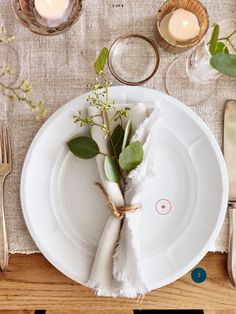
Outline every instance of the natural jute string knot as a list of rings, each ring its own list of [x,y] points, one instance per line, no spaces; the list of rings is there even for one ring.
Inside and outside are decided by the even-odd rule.
[[[127,213],[134,212],[137,210],[142,208],[142,206],[141,204],[129,205],[120,206],[116,206],[109,195],[104,188],[99,182],[95,182],[95,185],[98,187],[105,197],[108,203],[108,207],[111,209],[113,216],[117,217],[119,219],[123,219],[124,215]]]

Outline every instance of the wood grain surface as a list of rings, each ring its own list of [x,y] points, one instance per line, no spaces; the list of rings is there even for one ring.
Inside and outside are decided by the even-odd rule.
[[[103,310],[99,311],[89,310],[65,310],[61,311],[55,310],[48,310],[44,313],[47,314],[134,314],[133,310]],[[38,313],[33,310],[2,310],[1,312],[0,310],[0,314],[36,314]],[[230,309],[226,310],[204,310],[204,314],[236,314],[236,310],[233,310]],[[159,314],[157,313],[163,314],[163,311],[162,313],[158,312],[163,310],[156,310],[158,311],[153,313]],[[187,314],[191,314],[191,310],[187,310]],[[173,310],[173,314],[175,313],[175,310]],[[140,314],[142,314],[142,311],[140,311]],[[179,314],[181,313],[177,313],[175,314]]]
[[[69,310],[61,310],[63,311],[57,310],[47,310],[46,309],[45,314],[132,314],[135,312],[132,310],[101,310],[97,311],[93,310],[71,310],[67,309]],[[38,313],[33,310],[2,310],[1,312],[0,310],[0,314],[36,314]],[[206,309],[208,310],[204,310],[204,314],[236,314],[236,310],[231,309],[223,310],[210,310]],[[164,310],[154,310],[154,313],[159,314],[157,313],[163,314],[163,311],[166,311]],[[187,314],[191,314],[191,310],[182,310],[187,312],[185,313]],[[174,312],[172,313],[174,314],[176,310],[169,310]],[[175,314],[179,314],[182,312],[179,312]],[[140,314],[142,314],[142,311],[140,311]],[[184,314],[183,311],[182,314]]]
[[[14,255],[10,256],[10,263],[8,272],[0,274],[0,309],[0,313],[7,313],[6,310],[28,310],[28,312],[17,312],[28,314],[30,310],[41,309],[47,309],[47,314],[67,314],[71,313],[86,314],[95,313],[106,314],[104,313],[125,314],[130,312],[127,310],[139,309],[208,309],[207,314],[214,314],[217,312],[208,312],[211,310],[228,310],[223,314],[230,313],[236,309],[236,290],[229,282],[226,270],[226,255],[209,253],[202,261],[199,266],[204,268],[207,273],[207,278],[205,282],[200,284],[193,282],[189,273],[177,281],[163,288],[154,291],[146,295],[142,303],[138,303],[137,300],[105,298],[98,297],[87,288],[76,283],[66,277],[58,271],[40,254],[28,255]]]

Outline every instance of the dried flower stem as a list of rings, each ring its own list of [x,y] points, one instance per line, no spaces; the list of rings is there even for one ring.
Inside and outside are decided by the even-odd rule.
[[[7,97],[10,101],[18,100],[18,101],[26,104],[30,107],[32,112],[34,115],[35,120],[39,120],[40,118],[45,117],[47,113],[47,109],[43,107],[45,103],[42,99],[38,102],[36,102],[27,96],[32,92],[32,86],[28,84],[26,80],[22,80],[18,85],[13,86],[5,83],[5,81],[1,80],[0,81],[0,91],[2,92],[3,96]],[[2,78],[2,79],[7,75],[12,75],[12,71],[8,68],[4,68],[6,69],[0,74],[0,78]]]
[[[10,35],[5,31],[7,30],[3,27],[1,27],[0,30],[0,42],[4,42],[7,43],[12,41],[16,38],[12,35]]]
[[[6,83],[6,76],[10,76],[14,73],[13,72],[11,68],[7,66],[2,66],[2,71],[0,74],[0,92],[11,101],[17,100],[20,102],[24,103],[30,107],[32,112],[34,115],[35,120],[38,120],[46,116],[48,110],[44,107],[45,101],[41,100],[38,103],[27,96],[32,92],[32,86],[28,84],[26,80],[22,80],[18,85],[13,86],[9,84]],[[2,42],[8,43],[14,40],[14,36],[12,35],[8,35],[4,27],[0,27],[0,43],[4,43]]]

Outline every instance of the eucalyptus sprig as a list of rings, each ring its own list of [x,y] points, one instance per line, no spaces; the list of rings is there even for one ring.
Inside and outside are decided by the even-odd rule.
[[[99,154],[105,156],[104,163],[104,170],[107,180],[121,184],[121,180],[125,181],[125,175],[129,172],[137,167],[143,160],[143,151],[142,144],[138,141],[130,144],[129,142],[132,134],[132,124],[129,119],[125,127],[124,125],[124,118],[127,119],[130,108],[128,106],[122,109],[116,106],[115,101],[111,102],[109,98],[109,88],[111,85],[104,70],[108,56],[108,52],[107,48],[103,48],[95,63],[95,70],[96,76],[95,83],[89,84],[89,86],[92,90],[87,99],[88,106],[95,106],[99,112],[98,114],[89,116],[85,115],[80,111],[77,115],[74,116],[74,122],[77,123],[82,127],[86,125],[91,129],[95,126],[101,128],[104,133],[104,140],[108,141],[109,145],[109,154],[100,151],[98,144],[90,137],[82,136],[72,139],[67,143],[68,147],[73,154],[80,158],[87,159],[93,158]],[[117,122],[116,128],[112,129],[112,123]],[[99,117],[101,122],[97,123]]]
[[[23,80],[18,84],[15,85],[7,84],[3,78],[4,78],[13,74],[13,72],[10,67],[5,67],[0,74],[0,92],[11,101],[18,101],[26,104],[30,107],[36,121],[37,120],[46,116],[48,110],[44,107],[45,101],[41,100],[37,102],[29,97],[29,95],[32,91],[33,87],[25,80]]]
[[[5,28],[4,27],[0,27],[0,42],[4,42],[6,43],[10,42],[14,40],[15,36],[8,34]]]
[[[209,44],[209,51],[211,55],[210,63],[213,68],[224,74],[228,76],[235,77],[236,77],[236,55],[234,54],[229,53],[229,49],[228,49],[227,45],[231,46],[231,47],[236,54],[236,48],[235,43],[232,42],[232,37],[236,34],[236,30],[235,30],[225,37],[219,38],[220,27],[217,23],[213,29],[211,37]]]
[[[11,101],[18,101],[25,104],[29,106],[34,116],[35,120],[38,120],[45,117],[47,113],[48,109],[44,107],[45,103],[45,100],[35,101],[29,96],[34,88],[25,80],[23,80],[19,83],[14,85],[7,83],[9,77],[13,75],[13,71],[10,66],[1,65],[0,68],[0,93]],[[14,40],[14,36],[7,33],[4,27],[0,27],[0,43],[8,43]]]

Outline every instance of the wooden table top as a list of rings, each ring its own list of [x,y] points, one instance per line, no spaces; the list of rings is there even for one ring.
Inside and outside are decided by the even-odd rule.
[[[189,273],[177,281],[167,286],[154,291],[146,295],[142,303],[139,303],[135,300],[106,298],[98,297],[89,289],[74,282],[66,277],[54,268],[41,254],[25,255],[11,255],[8,272],[0,274],[0,313],[9,313],[5,310],[28,310],[17,312],[9,312],[10,314],[15,313],[33,313],[32,311],[36,309],[47,309],[47,314],[78,313],[112,313],[116,314],[125,313],[132,313],[132,309],[199,309],[218,310],[223,309],[228,311],[223,313],[233,313],[232,310],[236,308],[236,289],[230,284],[226,269],[226,255],[218,253],[210,253],[200,262],[199,267],[204,268],[207,273],[207,279],[202,283],[195,283],[191,278],[191,273]]]

